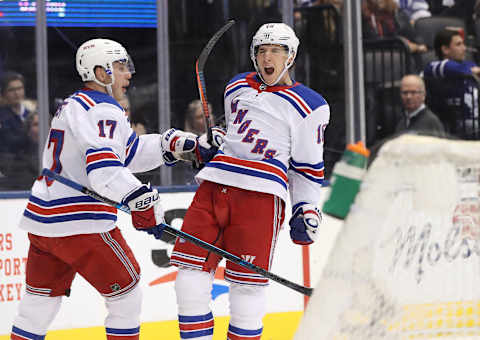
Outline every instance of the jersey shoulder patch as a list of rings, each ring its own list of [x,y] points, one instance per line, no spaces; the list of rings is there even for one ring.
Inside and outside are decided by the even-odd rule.
[[[250,86],[247,80],[247,76],[253,72],[245,72],[236,75],[229,81],[225,89],[225,93],[224,96],[227,97],[227,96],[241,88]]]
[[[87,111],[96,105],[102,103],[106,103],[111,104],[117,107],[123,111],[123,109],[119,103],[115,99],[109,95],[98,91],[90,90],[79,90],[72,95],[71,98],[81,104],[83,108]]]
[[[295,86],[283,89],[273,93],[288,101],[295,109],[299,113],[301,117],[305,118],[317,108],[324,105],[328,105],[325,99],[320,94],[304,85],[299,83],[298,82]]]

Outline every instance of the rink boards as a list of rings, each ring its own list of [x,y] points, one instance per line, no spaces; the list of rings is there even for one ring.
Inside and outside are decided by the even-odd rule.
[[[142,340],[150,339],[149,335],[154,336],[164,333],[166,339],[177,339],[177,315],[174,288],[176,267],[158,267],[159,262],[166,260],[165,254],[169,255],[172,249],[172,245],[156,240],[147,234],[136,231],[131,225],[130,216],[119,211],[117,224],[133,251],[141,267],[144,297],[142,315]],[[24,291],[24,278],[28,241],[26,233],[17,227],[27,202],[26,198],[12,199],[2,198],[0,206],[0,213],[2,217],[2,228],[0,232],[0,316],[0,340],[7,339],[19,301]],[[63,299],[62,308],[53,323],[48,338],[51,340],[63,338],[74,339],[97,338],[102,339],[104,335],[103,321],[107,313],[100,295],[78,275],[73,282],[71,296]],[[279,237],[272,272],[297,283],[304,284],[303,271],[307,270],[312,278],[318,277],[336,232],[338,222],[332,221],[327,217],[323,238],[310,249],[311,254],[309,263],[303,263],[302,248],[292,243],[288,234],[288,225],[285,223]],[[267,317],[265,319],[264,339],[291,339],[304,307],[304,297],[300,294],[272,281],[268,293]],[[216,275],[212,292],[212,310],[216,319],[216,331],[220,339],[224,336],[228,321],[228,285],[223,279],[223,262]],[[179,227],[182,221],[181,217],[193,198],[194,192],[161,193],[162,203],[172,226]],[[290,216],[290,208],[287,207],[286,222]]]

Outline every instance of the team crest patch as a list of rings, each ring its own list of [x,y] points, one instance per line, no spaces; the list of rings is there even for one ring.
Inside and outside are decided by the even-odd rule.
[[[117,283],[115,283],[111,285],[111,288],[113,292],[119,291],[121,288],[121,286]]]

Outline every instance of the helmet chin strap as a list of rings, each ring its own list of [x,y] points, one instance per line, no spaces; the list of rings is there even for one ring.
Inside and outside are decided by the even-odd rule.
[[[112,72],[111,77],[112,81],[108,84],[103,83],[96,78],[96,75],[94,78],[94,82],[95,82],[100,85],[106,88],[107,93],[112,97],[113,97],[113,93],[112,86],[114,82],[114,75]]]
[[[106,89],[108,94],[112,97],[114,97],[113,94],[112,88],[112,84],[108,84],[107,86],[106,84]]]

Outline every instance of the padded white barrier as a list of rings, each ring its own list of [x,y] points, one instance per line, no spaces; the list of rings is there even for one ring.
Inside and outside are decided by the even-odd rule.
[[[386,339],[480,339],[480,142],[455,141],[408,135],[404,135],[385,144],[366,174],[359,193],[333,247],[295,337],[296,340],[340,339],[345,340]]]

